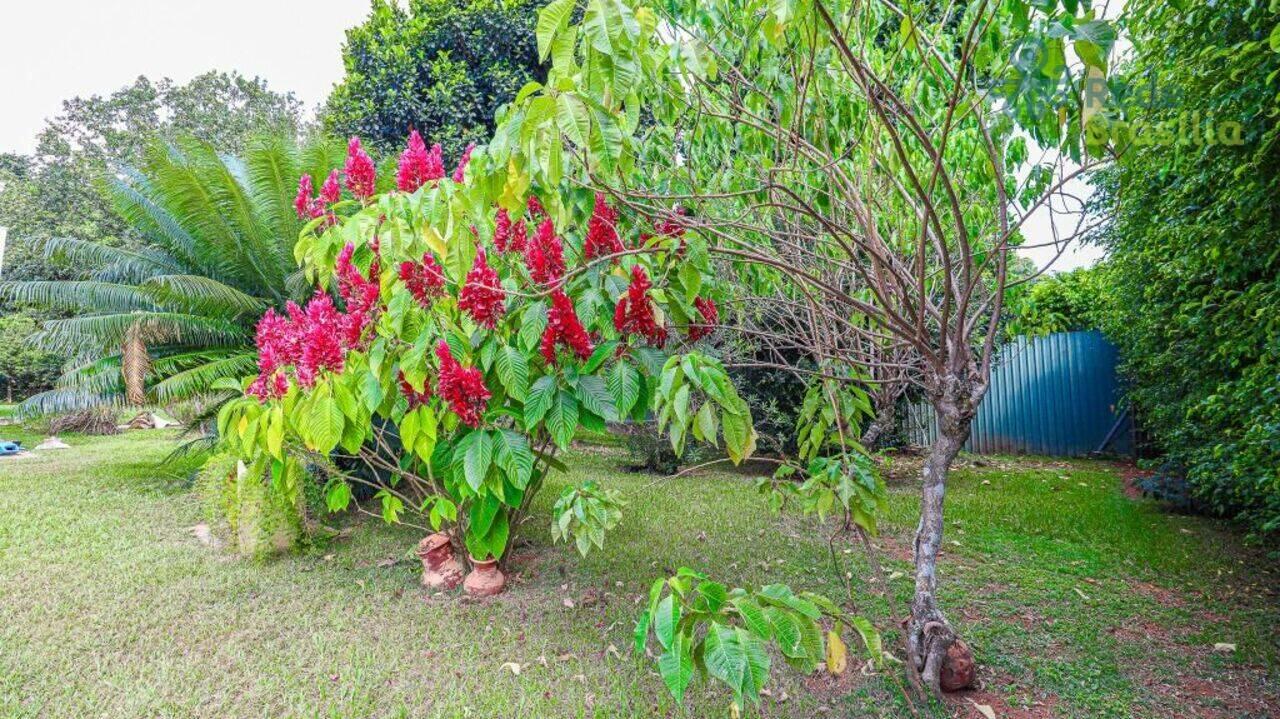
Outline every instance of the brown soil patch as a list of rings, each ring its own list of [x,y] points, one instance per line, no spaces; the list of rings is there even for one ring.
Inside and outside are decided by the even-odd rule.
[[[1213,719],[1268,718],[1280,715],[1280,697],[1257,668],[1245,667],[1224,677],[1212,678],[1188,674],[1183,674],[1171,680],[1144,677],[1142,683],[1153,693],[1164,699],[1168,706],[1178,708],[1180,715],[1200,719]]]
[[[1148,582],[1133,580],[1128,580],[1129,587],[1138,594],[1153,599],[1162,605],[1168,607],[1183,607],[1186,603],[1185,599],[1176,592]]]

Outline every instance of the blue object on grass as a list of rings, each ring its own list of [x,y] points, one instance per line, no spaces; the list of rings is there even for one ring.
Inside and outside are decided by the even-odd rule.
[[[4,441],[0,441],[0,456],[5,456],[16,455],[21,451],[21,447],[18,442]]]

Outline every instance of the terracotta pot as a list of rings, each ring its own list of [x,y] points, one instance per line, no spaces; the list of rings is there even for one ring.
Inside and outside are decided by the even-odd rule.
[[[505,575],[497,568],[497,559],[479,560],[472,558],[472,570],[467,576],[464,582],[464,590],[472,597],[486,597],[495,595],[501,592],[505,585]]]
[[[422,584],[430,590],[444,590],[456,588],[463,580],[463,570],[453,553],[450,538],[446,533],[438,532],[425,537],[418,545],[417,553],[422,562],[423,568]]]
[[[966,643],[958,639],[948,649],[943,660],[939,678],[941,690],[949,692],[958,691],[972,686],[976,678],[976,667],[972,652]]]

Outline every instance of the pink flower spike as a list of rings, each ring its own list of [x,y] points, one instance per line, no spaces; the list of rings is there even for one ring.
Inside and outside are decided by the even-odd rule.
[[[376,174],[376,169],[372,160],[362,147],[360,140],[357,136],[352,136],[349,141],[347,157],[344,172],[347,188],[362,202],[367,200],[375,194]]]
[[[463,183],[465,170],[469,162],[472,152],[475,147],[475,143],[470,143],[464,151],[452,176],[453,183]]]
[[[299,178],[298,189],[294,202],[294,206],[297,216],[301,220],[308,219],[311,215],[313,199],[313,182],[310,174],[304,174]]]

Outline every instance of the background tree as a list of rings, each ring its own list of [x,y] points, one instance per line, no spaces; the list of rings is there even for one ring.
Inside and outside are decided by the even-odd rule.
[[[909,654],[927,684],[939,687],[956,637],[938,602],[936,561],[942,538],[945,485],[950,464],[963,444],[988,382],[1009,267],[1025,218],[1081,170],[1068,169],[1065,158],[1103,153],[1106,142],[1082,133],[1082,74],[1064,62],[1067,40],[1092,78],[1104,73],[1115,32],[1081,3],[1062,9],[1018,2],[938,7],[920,15],[891,3],[715,2],[666,6],[661,17],[649,8],[591,0],[580,24],[572,24],[574,0],[558,0],[546,8],[538,24],[540,51],[554,60],[545,89],[527,96],[506,125],[528,146],[521,171],[556,183],[562,174],[607,191],[629,210],[708,238],[712,254],[736,261],[753,287],[775,284],[797,288],[823,325],[909,345],[919,358],[919,385],[936,410],[940,431],[924,462],[921,518],[915,541],[916,585],[906,637]],[[1020,183],[1014,171],[1028,160],[1027,141],[1014,135],[1015,126],[1064,153],[1038,160]],[[571,159],[535,151],[546,142],[564,144]],[[745,27],[728,27],[726,17],[747,19]],[[695,311],[676,302],[674,311],[688,316]],[[822,279],[828,273],[844,280],[836,285]]]
[[[193,136],[220,153],[242,153],[255,133],[269,132],[293,138],[301,128],[302,103],[290,93],[275,93],[260,79],[212,71],[179,85],[166,78],[155,82],[143,77],[107,96],[76,97],[64,102],[62,112],[41,131],[34,155],[6,155],[0,158],[0,226],[8,228],[8,241],[0,280],[41,280],[86,279],[103,268],[93,261],[71,263],[54,261],[45,251],[52,238],[73,238],[81,242],[134,251],[146,247],[147,235],[115,211],[111,194],[103,190],[122,168],[140,166],[151,143]],[[36,320],[64,318],[76,311],[64,304],[60,310],[27,307]],[[0,296],[0,311],[18,311],[13,302]],[[50,387],[26,384],[23,391],[42,391]],[[32,366],[38,377],[49,376]]]
[[[253,326],[266,307],[282,308],[289,299],[302,299],[311,292],[293,260],[293,245],[304,224],[293,206],[299,176],[304,170],[319,174],[336,165],[340,149],[319,144],[300,154],[286,138],[268,136],[249,143],[242,159],[221,154],[209,143],[191,139],[170,143],[156,141],[147,151],[142,167],[109,182],[107,192],[122,223],[138,241],[121,246],[75,238],[54,238],[45,245],[51,257],[85,268],[85,279],[0,281],[0,299],[68,312],[45,322],[31,340],[36,347],[73,359],[54,389],[27,399],[26,411],[56,411],[108,402],[170,401],[208,394],[217,378],[242,376],[254,368]]]
[[[410,0],[406,9],[393,0],[374,0],[369,18],[362,24],[348,30],[343,52],[346,75],[329,98],[323,114],[325,130],[344,137],[354,135],[385,152],[398,148],[409,130],[416,129],[430,142],[442,143],[447,158],[457,158],[469,143],[485,143],[493,131],[496,108],[512,99],[525,83],[545,76],[538,62],[533,33],[534,20],[541,3],[537,0]]]
[[[1261,533],[1280,531],[1280,448],[1275,439],[1280,431],[1280,247],[1280,128],[1274,108],[1280,64],[1280,5],[1245,1],[1185,5],[1139,0],[1125,5],[1134,53],[1122,71],[1135,89],[1127,99],[1128,120],[1137,135],[1118,163],[1097,177],[1096,211],[1111,220],[1095,238],[1110,253],[1104,278],[1109,305],[1101,324],[1119,346],[1133,401],[1144,425],[1199,498],[1223,514],[1242,517]]]

